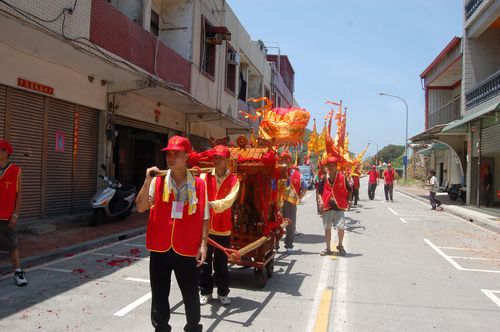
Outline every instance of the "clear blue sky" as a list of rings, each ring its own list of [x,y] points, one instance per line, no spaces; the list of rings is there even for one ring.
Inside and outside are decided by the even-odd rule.
[[[351,152],[359,153],[370,140],[376,141],[380,149],[389,144],[404,145],[405,131],[405,108],[403,102],[391,97],[378,96],[379,91],[405,98],[409,108],[408,138],[424,130],[424,94],[419,76],[454,36],[463,36],[463,1],[459,0],[307,0],[229,0],[227,1],[253,40],[278,42],[282,54],[287,54],[295,71],[295,96],[299,104],[311,113],[310,129],[312,126],[312,118],[317,118],[318,130],[322,130],[324,115],[331,109],[324,102],[328,100],[337,101],[341,99],[348,108],[347,130],[349,134]],[[375,155],[376,145],[372,143],[366,155]],[[270,48],[270,53],[277,52]]]

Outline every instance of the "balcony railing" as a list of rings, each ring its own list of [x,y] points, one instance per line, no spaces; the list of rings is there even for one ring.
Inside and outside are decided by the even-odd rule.
[[[428,124],[429,128],[433,127],[440,124],[446,124],[451,122],[455,120],[460,117],[460,112],[461,98],[457,97],[448,103],[428,115]]]
[[[481,5],[484,0],[469,0],[465,5],[465,14],[466,20],[470,18],[477,9]]]
[[[495,96],[497,96],[500,92],[500,70],[495,73],[480,83],[474,88],[465,93],[465,104],[467,110]]]

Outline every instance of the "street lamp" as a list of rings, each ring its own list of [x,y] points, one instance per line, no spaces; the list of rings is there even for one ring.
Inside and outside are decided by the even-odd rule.
[[[379,164],[378,161],[378,157],[379,147],[377,143],[374,141],[370,140],[367,142],[372,143],[374,143],[376,146],[377,151],[376,154],[376,159],[375,161],[377,168]]]
[[[379,95],[393,97],[401,100],[405,104],[406,116],[406,122],[405,143],[405,156],[403,162],[403,167],[404,165],[403,172],[405,183],[407,180],[407,169],[408,157],[407,153],[408,133],[408,106],[405,100],[401,97],[394,95],[383,93],[379,93]]]

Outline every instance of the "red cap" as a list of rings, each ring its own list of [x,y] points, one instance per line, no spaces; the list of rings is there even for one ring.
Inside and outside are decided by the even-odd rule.
[[[167,147],[163,148],[162,151],[185,151],[186,153],[190,153],[192,149],[191,147],[191,143],[189,141],[186,137],[177,136],[173,136],[168,140],[168,144]]]
[[[337,163],[338,161],[338,159],[334,156],[329,156],[326,161],[326,164],[331,163]]]
[[[289,158],[291,161],[291,156],[289,152],[286,150],[284,150],[280,155],[280,159],[282,159]]]
[[[7,141],[3,139],[0,139],[0,149],[7,151],[9,156],[13,153],[13,149],[10,143]]]
[[[212,150],[212,154],[218,156],[225,158],[229,158],[230,156],[230,152],[228,148],[226,146],[222,145],[216,145]]]

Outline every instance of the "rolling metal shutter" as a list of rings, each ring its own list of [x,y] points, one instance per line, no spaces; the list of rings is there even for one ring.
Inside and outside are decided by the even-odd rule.
[[[59,215],[66,215],[71,213],[72,197],[72,170],[73,148],[73,122],[75,105],[64,101],[48,98],[48,122],[46,143],[47,141],[46,167],[45,176],[46,180],[45,193],[45,205],[44,211],[46,216]]]
[[[489,155],[496,154],[500,153],[500,125],[495,125],[482,129],[481,136],[481,151],[482,157],[486,157]]]
[[[77,156],[76,163],[74,166],[74,185],[73,190],[74,194],[73,198],[74,206],[73,208],[75,212],[81,212],[90,210],[90,201],[96,190],[97,166],[98,137],[99,135],[99,111],[81,106],[77,106],[76,111],[78,115],[78,133]]]
[[[6,87],[0,85],[0,138],[4,138],[5,136],[5,127],[6,107]]]
[[[15,89],[9,89],[10,93],[9,97],[10,111],[9,139],[14,147],[14,152],[11,158],[12,162],[21,167],[23,172],[21,217],[24,218],[40,217],[42,213],[42,175],[42,166],[44,117],[45,97],[43,96]]]

